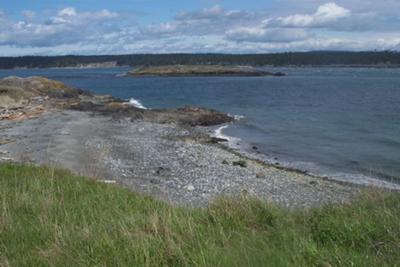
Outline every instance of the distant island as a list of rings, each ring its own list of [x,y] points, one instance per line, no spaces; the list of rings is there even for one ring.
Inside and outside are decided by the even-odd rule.
[[[216,65],[167,65],[165,66],[156,66],[142,67],[129,72],[128,71],[128,75],[137,76],[284,76],[287,74],[280,72],[276,72],[276,73],[265,71],[258,70],[253,68],[245,67],[228,66]]]
[[[109,65],[111,61],[112,66],[129,66],[133,67],[142,66],[188,65],[218,65],[231,66],[235,65],[242,66],[268,66],[321,67],[374,67],[387,68],[400,67],[400,53],[395,51],[368,51],[358,52],[336,51],[315,51],[311,52],[296,52],[251,54],[149,54],[111,55],[101,55],[79,56],[75,55],[59,56],[34,56],[12,57],[0,57],[0,69],[29,68],[53,68],[76,67],[96,67],[98,63],[101,66]]]

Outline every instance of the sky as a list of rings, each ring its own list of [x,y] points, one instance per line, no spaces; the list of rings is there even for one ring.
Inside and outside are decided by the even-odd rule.
[[[400,50],[400,0],[274,0],[111,0],[77,0],[73,1],[59,0],[4,0],[0,5],[0,56],[45,55],[64,55],[68,54],[83,55],[106,54],[157,53],[263,53],[293,51],[338,50],[358,51],[365,50]]]

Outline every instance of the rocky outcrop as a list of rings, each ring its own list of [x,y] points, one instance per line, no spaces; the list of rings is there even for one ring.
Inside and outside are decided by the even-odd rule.
[[[212,65],[169,65],[165,66],[159,66],[143,67],[132,71],[128,73],[128,75],[137,76],[285,76],[286,74],[280,72],[276,73],[258,70],[248,67],[244,68],[232,66]]]
[[[22,90],[24,94],[28,97],[43,96],[54,98],[69,98],[76,97],[83,92],[82,91],[69,87],[62,83],[57,81],[48,79],[43,77],[30,77],[26,78],[14,77],[8,77],[0,80],[0,86],[13,88],[15,89]]]
[[[189,126],[211,126],[230,122],[234,120],[231,116],[214,110],[196,107],[187,107],[175,109],[162,109],[146,110],[135,107],[126,102],[112,101],[114,102],[104,103],[81,102],[71,105],[71,108],[75,110],[86,111],[90,111],[109,116],[115,119],[126,118],[128,117],[132,120],[143,120],[160,123],[171,123]]]
[[[164,123],[176,123],[184,125],[193,126],[210,126],[217,125],[233,121],[232,117],[226,114],[219,112],[215,110],[196,107],[186,106],[186,107],[175,109],[149,110],[145,113],[145,117],[150,120],[155,122]]]
[[[149,110],[141,109],[121,100],[108,95],[101,96],[97,95],[93,95],[85,91],[72,88],[60,82],[41,77],[31,77],[27,78],[11,77],[0,80],[0,120],[22,120],[36,117],[52,109],[70,109],[82,111],[93,112],[102,115],[109,116],[115,119],[124,118],[129,118],[132,120],[145,120],[160,123],[173,123],[190,126],[207,126],[216,125],[232,121],[233,118],[223,113],[214,110],[196,107],[187,107],[175,109],[159,109]]]
[[[0,120],[9,120],[18,121],[37,117],[44,113],[49,109],[55,107],[68,107],[70,102],[78,101],[80,95],[84,94],[83,90],[78,90],[67,86],[60,82],[41,77],[30,77],[26,78],[14,77],[8,77],[0,80]]]

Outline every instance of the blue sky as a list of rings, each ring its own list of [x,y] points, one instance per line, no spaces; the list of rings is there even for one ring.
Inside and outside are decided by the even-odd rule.
[[[81,1],[50,0],[32,1],[14,0],[0,3],[0,56],[35,55],[95,54],[206,52],[239,53],[256,53],[290,51],[332,50],[400,50],[400,0],[338,0],[334,1],[312,0],[229,0],[183,0],[179,1],[153,0],[87,0]]]

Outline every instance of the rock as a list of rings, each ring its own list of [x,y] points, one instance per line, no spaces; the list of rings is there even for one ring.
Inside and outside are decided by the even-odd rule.
[[[157,179],[153,179],[155,178],[151,179],[150,178],[150,183],[155,184],[160,184],[160,181]]]
[[[171,169],[163,167],[158,167],[156,171],[156,174],[159,175],[165,176],[169,174],[170,174],[171,170]]]
[[[7,87],[18,88],[23,91],[25,96],[31,98],[39,96],[48,96],[51,98],[69,98],[76,97],[81,93],[77,90],[69,87],[62,83],[58,81],[52,80],[42,77],[30,77],[26,78],[14,77],[7,77],[0,80],[0,87]]]
[[[229,162],[227,160],[223,160],[222,163],[223,164],[225,165],[229,165]]]
[[[223,113],[210,109],[201,108],[197,107],[192,107],[188,106],[183,108],[173,109],[164,109],[142,110],[144,119],[149,121],[166,124],[174,123],[186,126],[212,126],[230,122],[233,121],[233,117]]]
[[[265,175],[262,173],[257,173],[256,176],[256,178],[261,179],[265,178]]]
[[[0,145],[3,145],[8,144],[14,142],[15,142],[15,140],[7,139],[0,139]]]
[[[190,184],[186,186],[186,189],[189,191],[194,191],[195,189],[195,187],[191,184]]]
[[[287,76],[287,74],[282,72],[277,72],[272,75],[278,77]]]
[[[254,150],[258,150],[258,147],[257,146],[253,146],[252,149]]]
[[[212,137],[210,139],[210,143],[212,144],[216,144],[222,142],[228,142],[229,140],[224,138],[220,138]]]
[[[9,157],[0,157],[0,161],[14,161],[14,159]]]
[[[217,144],[223,142],[228,142],[228,140],[223,138],[219,138],[213,137],[207,134],[203,133],[196,133],[194,134],[189,134],[181,137],[180,139],[183,140],[192,140],[200,143],[209,144]]]
[[[318,184],[318,182],[316,181],[310,181],[309,184],[314,186]]]
[[[128,75],[137,76],[285,76],[285,74],[281,72],[274,73],[260,70],[252,68],[245,68],[233,66],[215,65],[167,65],[163,66],[149,66],[138,68],[134,70],[127,73]]]
[[[243,160],[238,160],[240,161],[235,161],[232,163],[234,167],[235,166],[239,166],[243,168],[246,168],[247,166],[247,162]]]

